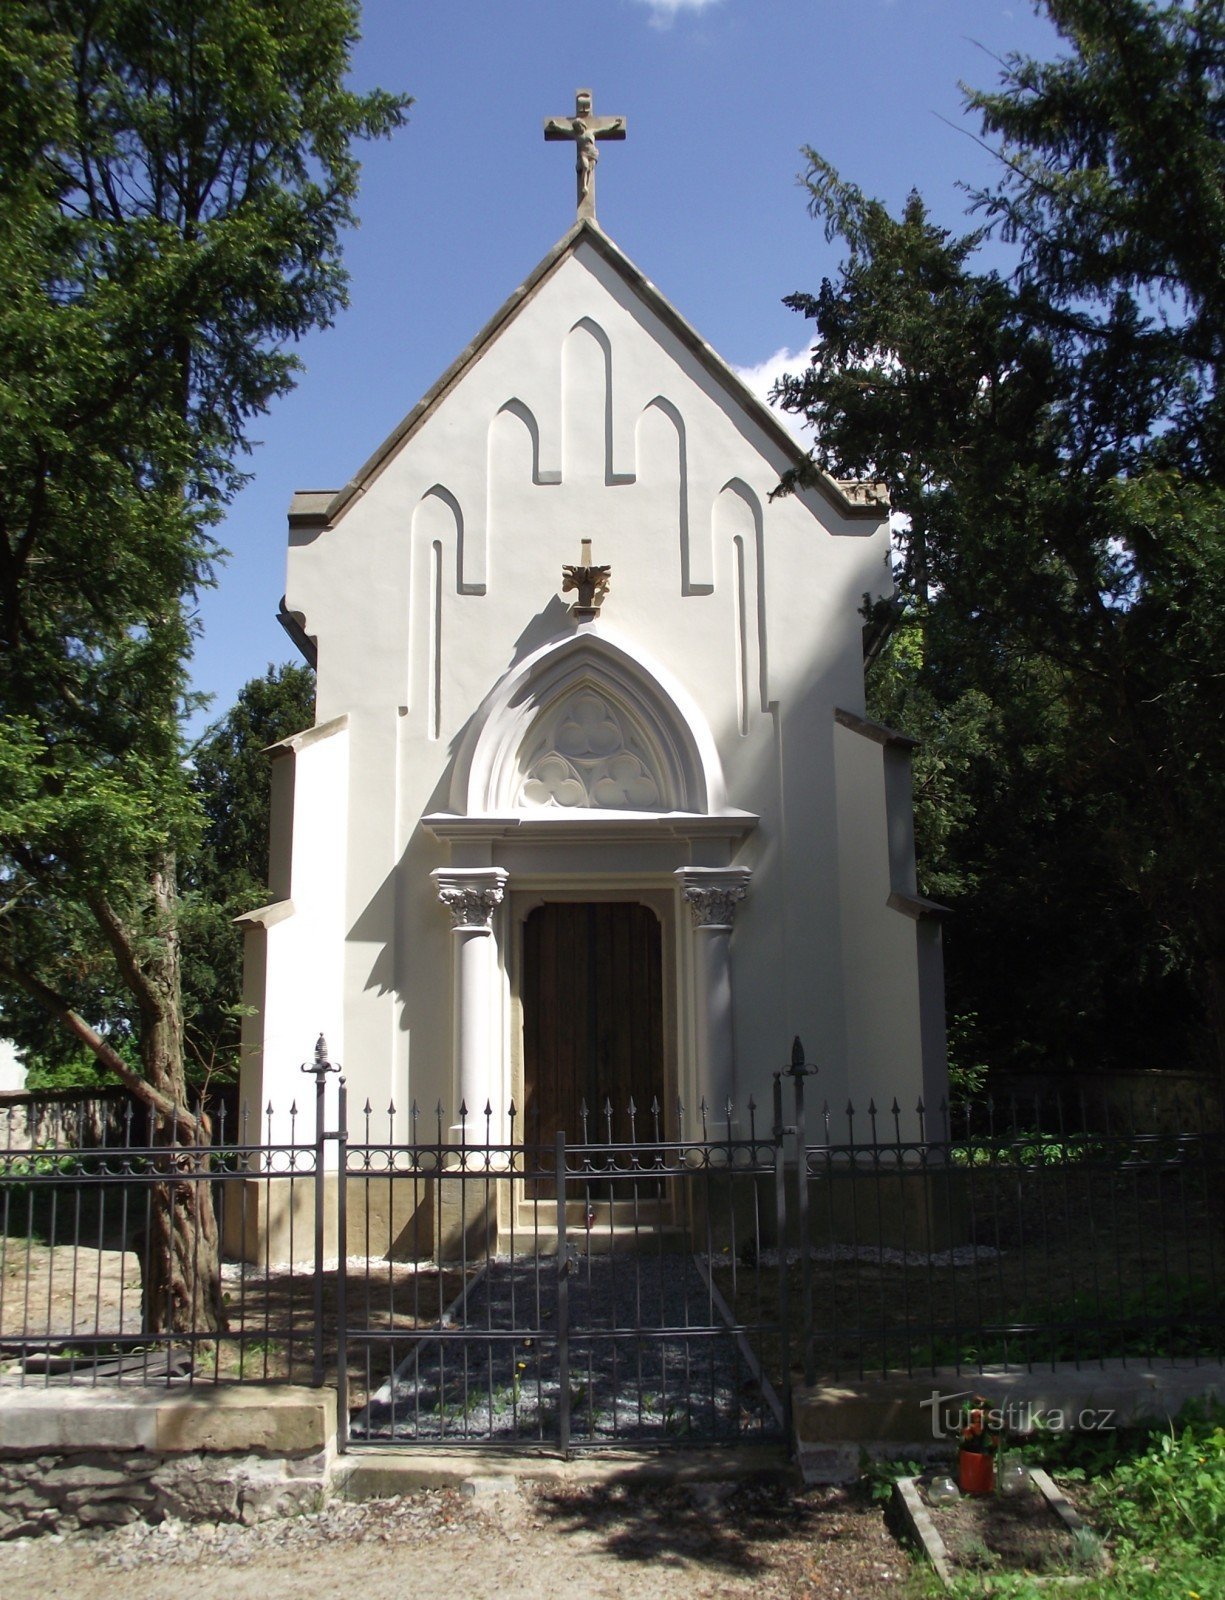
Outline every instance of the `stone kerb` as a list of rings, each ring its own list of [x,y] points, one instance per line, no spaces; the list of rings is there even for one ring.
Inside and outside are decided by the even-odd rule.
[[[1120,1428],[1145,1420],[1170,1421],[1186,1404],[1225,1396],[1225,1363],[1107,1360],[1088,1367],[1063,1362],[1030,1371],[1022,1367],[954,1370],[835,1380],[794,1389],[793,1408],[796,1455],[808,1483],[848,1481],[856,1476],[864,1447],[872,1454],[923,1460],[949,1460],[955,1441],[941,1420],[947,1408],[969,1393],[981,1393],[1013,1420],[1014,1432],[1024,1434],[1026,1418],[1053,1431]]]

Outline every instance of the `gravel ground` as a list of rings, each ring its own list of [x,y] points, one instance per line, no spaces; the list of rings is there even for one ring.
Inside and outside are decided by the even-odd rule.
[[[774,1415],[735,1335],[726,1329],[726,1310],[691,1257],[576,1256],[568,1282],[571,1433],[574,1439],[677,1440],[706,1443],[781,1433],[781,1415]],[[489,1440],[550,1439],[556,1435],[559,1388],[557,1274],[532,1260],[493,1258],[468,1293],[450,1339],[421,1338],[350,1426],[352,1439],[374,1441],[390,1438]],[[670,1338],[638,1336],[641,1329],[676,1329]]]
[[[0,1547],[0,1593],[8,1600],[83,1600],[140,1595],[142,1599],[228,1600],[237,1593],[267,1600],[311,1600],[357,1593],[365,1600],[426,1600],[462,1594],[468,1600],[573,1596],[577,1600],[671,1600],[677,1597],[795,1597],[799,1600],[867,1600],[887,1587],[905,1595],[912,1564],[887,1531],[880,1508],[857,1491],[829,1488],[798,1490],[765,1476],[737,1482],[647,1483],[611,1469],[595,1481],[476,1479],[471,1495],[453,1487],[360,1504],[331,1503],[316,1513],[255,1525],[135,1525],[98,1535],[16,1541]]]
[[[139,1259],[133,1252],[54,1246],[0,1235],[0,1338],[62,1339],[81,1334],[136,1335],[141,1331],[141,1281]]]

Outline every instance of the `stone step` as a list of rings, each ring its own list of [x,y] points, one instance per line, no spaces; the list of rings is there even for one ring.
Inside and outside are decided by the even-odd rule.
[[[677,1224],[674,1204],[653,1197],[645,1200],[629,1200],[575,1199],[566,1203],[566,1224],[568,1229],[584,1230],[610,1227],[652,1229],[659,1226],[674,1228]],[[516,1212],[517,1228],[556,1227],[556,1199],[538,1201],[519,1199]]]
[[[588,1228],[581,1224],[567,1225],[566,1245],[581,1254],[688,1253],[693,1247],[689,1230],[676,1225],[629,1226],[606,1222]],[[540,1224],[516,1229],[513,1235],[508,1227],[499,1232],[497,1249],[500,1254],[529,1255],[556,1255],[558,1237],[556,1228]]]

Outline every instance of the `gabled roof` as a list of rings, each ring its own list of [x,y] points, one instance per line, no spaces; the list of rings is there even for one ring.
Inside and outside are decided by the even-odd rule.
[[[750,389],[592,219],[580,218],[551,250],[341,491],[301,490],[294,495],[289,513],[290,528],[319,529],[334,526],[456,385],[581,242],[585,241],[610,265],[743,411],[748,413],[796,467],[807,461],[806,453],[769,407]],[[837,480],[822,474],[816,483],[841,516],[879,521],[889,508],[882,485]]]

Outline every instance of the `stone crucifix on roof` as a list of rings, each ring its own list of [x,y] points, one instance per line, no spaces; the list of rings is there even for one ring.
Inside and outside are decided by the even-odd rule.
[[[547,118],[544,124],[545,141],[573,140],[576,144],[577,217],[595,220],[595,167],[598,157],[596,141],[605,139],[624,140],[626,136],[626,119],[622,117],[598,117],[593,114],[592,95],[590,89],[578,89],[573,117]]]

